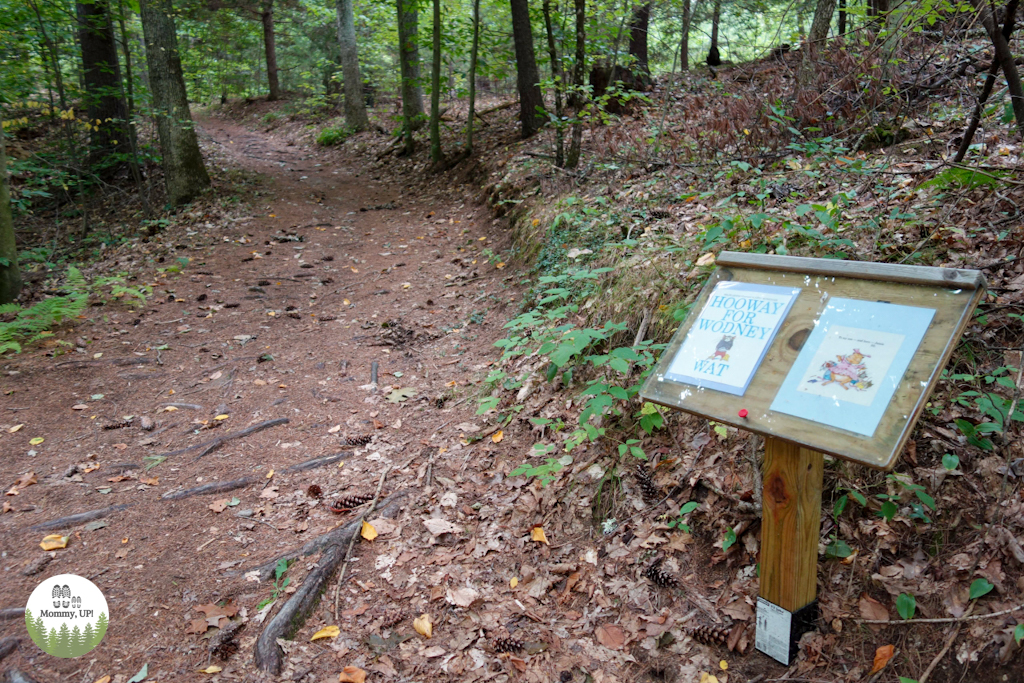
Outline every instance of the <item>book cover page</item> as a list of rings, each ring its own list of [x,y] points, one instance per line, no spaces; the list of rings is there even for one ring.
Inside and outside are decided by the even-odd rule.
[[[664,378],[742,396],[785,317],[801,289],[736,282],[718,282],[714,288],[698,317],[688,331],[683,343],[671,362]]]
[[[771,405],[771,409],[867,436],[873,435],[935,313],[932,309],[838,298],[833,298],[826,306]]]

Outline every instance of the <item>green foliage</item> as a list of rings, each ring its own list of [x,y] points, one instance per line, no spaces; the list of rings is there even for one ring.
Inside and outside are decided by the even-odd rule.
[[[966,438],[969,444],[982,450],[989,451],[994,450],[994,442],[988,437],[1000,434],[1004,431],[1008,420],[1024,422],[1024,414],[1019,406],[1009,415],[1013,400],[993,391],[985,391],[989,387],[996,388],[1001,387],[1009,391],[1015,391],[1013,375],[1018,369],[1008,366],[1000,366],[988,373],[956,373],[949,376],[951,381],[968,383],[977,388],[961,392],[953,397],[953,402],[961,406],[977,410],[991,421],[975,424],[966,419],[960,418],[955,420],[956,425]]]
[[[338,126],[334,127],[329,127],[322,130],[317,137],[316,141],[319,146],[334,146],[343,143],[351,134],[351,130],[343,126]]]
[[[272,592],[270,597],[266,598],[258,603],[257,610],[263,609],[268,604],[278,599],[284,590],[290,583],[292,577],[286,577],[282,580],[290,565],[296,560],[292,559],[280,558],[275,565],[274,574],[274,579],[272,582]]]
[[[690,533],[691,529],[684,519],[688,515],[699,508],[699,503],[694,501],[689,501],[681,507],[676,518],[669,521],[667,525],[671,528],[675,528],[686,533]]]
[[[943,455],[942,462],[944,468],[948,471],[954,471],[959,466],[960,462],[959,457],[954,454],[947,453]]]
[[[931,523],[930,519],[924,511],[925,506],[933,511],[937,508],[934,498],[925,492],[924,486],[911,482],[905,477],[893,474],[887,474],[886,479],[898,488],[914,494],[918,501],[911,500],[908,504],[911,510],[910,519],[918,519],[927,523]],[[881,509],[878,514],[884,518],[887,522],[891,522],[898,511],[898,503],[902,497],[898,494],[880,493],[875,497],[883,501]]]
[[[980,578],[973,581],[969,590],[969,599],[973,600],[985,596],[994,589],[994,585],[984,578]]]
[[[735,544],[737,540],[737,536],[735,532],[732,528],[728,528],[723,535],[722,546],[723,552],[727,551]]]
[[[896,600],[896,605],[897,611],[901,618],[905,620],[913,618],[916,610],[916,600],[914,596],[906,593],[901,593]]]
[[[1019,645],[1024,641],[1024,624],[1018,624],[1015,628],[1013,634],[1016,643]]]

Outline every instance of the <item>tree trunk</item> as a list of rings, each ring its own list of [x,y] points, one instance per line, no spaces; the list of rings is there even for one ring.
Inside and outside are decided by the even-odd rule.
[[[440,93],[441,71],[441,19],[440,0],[433,0],[432,51],[431,94],[430,128],[431,158],[435,164],[439,163],[443,158],[439,129],[440,119]]]
[[[685,73],[689,68],[688,49],[689,51],[689,35],[692,16],[691,0],[684,0],[681,35],[680,52],[681,70]]]
[[[550,0],[542,0],[542,8],[545,24],[547,43],[554,85],[556,123],[555,128],[555,166],[561,169],[564,165],[564,141],[562,93],[564,84],[553,31],[550,6]]]
[[[715,0],[713,11],[712,24],[711,43],[706,61],[708,65],[713,67],[721,64],[720,52],[718,46],[718,41],[719,27],[721,12],[721,0]]]
[[[117,162],[105,162],[107,157],[121,151],[128,152],[128,142],[126,129],[127,113],[124,101],[120,95],[120,71],[117,50],[107,0],[93,0],[76,4],[85,88],[85,97],[88,117],[92,125],[90,129],[90,149],[87,163],[91,166],[102,165],[97,171],[101,177],[110,177],[121,164]]]
[[[405,141],[405,154],[413,154],[414,147],[413,131],[421,127],[424,112],[422,94],[422,89],[419,84],[420,72],[419,48],[417,43],[418,25],[418,11],[414,0],[396,0],[401,84],[401,92],[403,112],[403,130]]]
[[[575,55],[575,62],[573,68],[573,88],[569,100],[570,105],[574,107],[575,111],[571,140],[566,160],[566,168],[575,170],[580,159],[582,139],[582,120],[584,105],[583,89],[586,70],[586,0],[574,0],[576,38]]]
[[[152,212],[149,200],[149,186],[143,182],[143,177],[139,161],[137,134],[134,123],[134,81],[130,45],[126,28],[124,1],[119,0],[119,14],[118,19],[121,37],[121,47],[124,58],[125,76],[122,82],[122,94],[126,103],[126,127],[131,153],[131,160],[130,165],[132,173],[140,192],[140,197],[146,217],[150,217]]]
[[[836,0],[817,0],[817,1],[808,39],[811,49],[816,49],[822,46],[828,37],[831,22],[836,6]]]
[[[971,0],[979,12],[979,17],[993,43],[995,54],[995,60],[999,62],[1007,82],[1007,88],[1011,98],[1012,107],[1019,132],[1024,136],[1024,93],[1014,59],[1007,40],[997,23],[986,0]]]
[[[545,120],[543,97],[539,84],[540,79],[535,57],[531,24],[529,13],[528,0],[510,0],[513,35],[516,59],[517,80],[520,102],[520,119],[523,138],[529,137],[539,130]]]
[[[22,283],[18,264],[10,198],[9,184],[6,165],[5,144],[3,129],[0,125],[0,305],[13,302],[20,293]]]
[[[468,78],[469,84],[469,108],[468,112],[466,154],[472,154],[475,110],[476,84],[476,71],[478,58],[479,44],[480,14],[480,0],[473,0],[473,13],[472,17],[473,27],[473,35]]]
[[[369,121],[363,91],[362,79],[360,73],[353,12],[353,0],[337,0],[337,29],[343,73],[344,107],[346,126],[353,131],[362,131],[369,128]]]
[[[634,86],[639,90],[648,87],[651,82],[649,64],[648,41],[648,30],[651,11],[651,2],[637,6],[633,13],[630,24],[629,53],[632,58],[629,68],[633,75]]]
[[[838,0],[838,9],[839,15],[837,31],[838,36],[842,37],[846,34],[847,28],[847,0]]]
[[[176,206],[189,202],[211,184],[204,165],[190,111],[177,42],[171,0],[140,0],[140,10],[143,26],[148,71],[169,203]]]
[[[273,11],[273,0],[268,0],[264,6],[261,16],[263,30],[269,90],[268,101],[280,100],[281,95],[278,72],[275,31]]]

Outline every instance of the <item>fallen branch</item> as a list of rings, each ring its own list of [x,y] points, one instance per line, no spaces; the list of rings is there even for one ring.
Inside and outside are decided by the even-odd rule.
[[[263,477],[251,476],[233,480],[213,482],[208,484],[188,489],[165,493],[161,497],[162,500],[179,500],[193,496],[210,494],[239,489],[256,482]]]
[[[199,459],[223,443],[229,440],[246,436],[270,427],[288,423],[289,418],[280,418],[262,422],[244,429],[221,436],[211,440],[173,451],[164,453],[157,457],[169,457],[179,455],[197,449],[204,449],[196,459]]]
[[[266,626],[255,644],[254,655],[255,664],[260,670],[274,674],[280,673],[283,665],[283,653],[277,642],[278,638],[290,639],[303,625],[317,605],[326,586],[345,556],[344,545],[351,542],[355,535],[359,534],[363,520],[358,519],[326,535],[330,539],[325,542],[326,547],[316,566],[306,577],[297,591],[282,607]],[[406,492],[400,492],[388,497],[392,502],[404,496]],[[379,511],[384,513],[387,507]]]
[[[353,452],[349,450],[332,455],[310,460],[287,467],[281,471],[282,474],[287,474],[305,471],[325,466],[337,462]]]
[[[63,367],[71,365],[75,366],[75,369],[96,365],[111,364],[118,366],[143,365],[156,363],[155,359],[144,357],[136,358],[120,358],[105,360],[72,360],[58,363],[53,366],[55,368]]]
[[[854,622],[860,624],[901,625],[917,623],[956,623],[991,618],[1006,615],[1024,609],[1024,604],[1011,608],[995,612],[975,615],[965,615],[960,617],[938,618],[914,618],[897,621],[881,620],[854,619]]]
[[[100,509],[76,514],[64,517],[30,526],[29,529],[35,531],[75,526],[106,517],[110,515],[128,508],[131,504],[119,504]]]

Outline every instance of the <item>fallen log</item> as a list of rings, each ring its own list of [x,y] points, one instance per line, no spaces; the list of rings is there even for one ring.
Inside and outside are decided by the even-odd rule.
[[[226,441],[250,435],[261,430],[290,422],[288,418],[277,418],[279,419],[270,420],[253,425],[247,428],[218,437],[211,440],[173,451],[167,452],[155,457],[161,457],[165,458],[182,454],[197,449],[203,449],[197,459],[202,457],[222,444]]]
[[[283,653],[277,642],[278,638],[290,639],[301,627],[316,607],[331,578],[346,555],[346,547],[359,532],[362,525],[362,519],[357,519],[325,535],[324,550],[316,566],[305,578],[301,586],[270,621],[260,635],[255,645],[254,657],[256,665],[260,670],[278,675],[283,667]],[[384,515],[398,508],[397,501],[406,495],[405,490],[388,496],[390,503],[376,511]]]
[[[71,515],[64,517],[30,526],[29,529],[36,531],[75,526],[106,517],[115,513],[131,507],[131,504],[119,504],[99,509]]]

